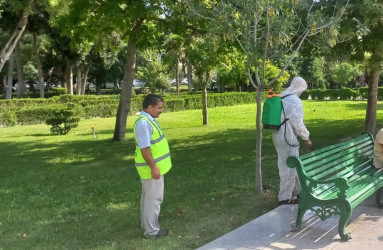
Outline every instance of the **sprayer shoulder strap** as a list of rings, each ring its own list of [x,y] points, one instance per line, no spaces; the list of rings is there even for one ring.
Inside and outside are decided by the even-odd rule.
[[[289,94],[287,95],[286,95],[280,98],[283,99],[293,94]]]
[[[281,124],[280,123],[280,127],[284,125],[289,119],[290,118],[286,118],[285,111],[284,112],[283,102],[281,102],[283,114],[285,118]],[[287,95],[286,95],[280,98],[282,99],[287,97],[293,94],[289,94]]]

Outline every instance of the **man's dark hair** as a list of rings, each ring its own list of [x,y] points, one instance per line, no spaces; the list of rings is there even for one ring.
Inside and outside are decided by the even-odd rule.
[[[160,102],[164,102],[164,100],[161,96],[153,94],[149,94],[144,98],[143,103],[143,109],[147,109],[149,106],[150,105],[154,107],[155,106]]]

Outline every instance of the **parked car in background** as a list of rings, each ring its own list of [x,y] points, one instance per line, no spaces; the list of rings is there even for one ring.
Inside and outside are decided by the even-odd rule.
[[[24,83],[24,88],[25,90],[29,90],[30,85],[25,82]],[[18,91],[19,86],[18,83],[18,81],[15,85],[15,91]]]
[[[34,86],[35,91],[36,90],[40,90],[41,85],[45,90],[46,84],[44,81],[43,86],[37,81],[35,81]]]
[[[104,83],[100,86],[104,89],[114,89],[115,87],[115,83],[111,82],[107,82],[105,83]],[[119,85],[118,83],[116,87],[117,89],[121,87]]]
[[[181,82],[181,85],[188,85],[188,81],[187,77],[184,77]]]
[[[133,89],[136,88],[141,88],[145,87],[146,84],[147,83],[138,79],[134,79],[133,84]]]
[[[12,92],[16,92],[17,90],[16,85],[12,86]],[[6,91],[7,91],[8,86],[6,84],[4,87],[5,92]]]

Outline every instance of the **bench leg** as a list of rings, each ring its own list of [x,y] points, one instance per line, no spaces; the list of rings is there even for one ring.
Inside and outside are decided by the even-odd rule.
[[[376,196],[376,201],[379,208],[383,208],[383,202],[382,200],[383,196],[382,198],[383,194],[383,188],[381,188],[377,191]]]
[[[301,228],[303,217],[306,211],[306,209],[302,207],[298,206],[298,209],[296,222],[294,226],[292,227],[292,231],[295,231],[293,232],[300,230]]]
[[[352,238],[350,233],[346,233],[345,231],[347,224],[347,223],[351,216],[352,212],[353,211],[345,211],[340,217],[340,219],[338,227],[338,231],[340,236],[343,241],[347,241]]]

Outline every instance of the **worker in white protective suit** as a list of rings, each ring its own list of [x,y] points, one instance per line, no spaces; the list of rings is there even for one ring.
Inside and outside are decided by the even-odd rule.
[[[278,197],[279,203],[280,205],[287,204],[297,204],[299,200],[299,195],[301,188],[295,168],[288,168],[286,161],[289,156],[299,156],[299,143],[297,138],[297,134],[303,140],[308,148],[312,150],[312,143],[309,138],[309,132],[306,127],[303,120],[304,115],[302,102],[298,97],[307,89],[307,85],[304,79],[300,77],[295,77],[288,88],[281,94],[283,109],[281,117],[281,127],[273,132],[273,142],[278,155],[278,165],[280,180],[280,189]]]

